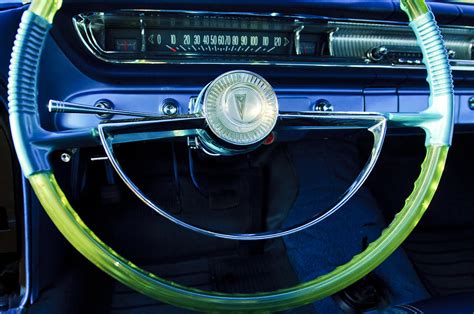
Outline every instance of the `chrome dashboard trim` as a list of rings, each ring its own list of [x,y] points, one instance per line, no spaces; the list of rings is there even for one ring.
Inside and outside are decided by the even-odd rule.
[[[91,54],[98,59],[104,62],[114,64],[133,64],[166,65],[220,65],[243,66],[266,66],[287,67],[316,68],[338,68],[342,67],[355,68],[389,69],[410,70],[421,70],[425,69],[425,65],[407,64],[382,64],[372,63],[361,58],[359,63],[355,63],[353,59],[351,62],[335,61],[325,62],[321,60],[317,60],[309,62],[299,61],[259,60],[240,61],[236,60],[222,61],[198,60],[187,59],[171,60],[129,59],[114,60],[108,59],[96,52],[111,54],[116,53],[112,51],[104,51],[92,36],[90,27],[83,30],[87,36],[88,43],[81,34],[81,27],[78,17],[95,12],[88,12],[73,16],[72,21],[76,32],[82,43]],[[408,27],[408,22],[373,20],[351,19],[331,18],[315,15],[290,15],[273,12],[266,13],[244,12],[227,12],[205,11],[181,10],[141,9],[122,9],[115,12],[128,13],[169,13],[203,15],[250,16],[267,17],[276,17],[293,19],[296,24],[302,19],[327,21],[328,25],[333,24],[335,29],[329,33],[330,38],[338,28],[337,24],[353,24],[358,23],[358,25],[369,24],[373,26],[380,25],[390,25],[395,26]],[[474,71],[474,60],[450,60],[452,71]],[[463,29],[474,32],[474,27],[459,25],[453,26],[447,25],[443,25],[443,29]],[[188,54],[185,56],[191,56],[194,54]],[[140,29],[143,35],[143,28]],[[95,52],[93,48],[98,49]],[[331,44],[329,48],[331,51]]]
[[[331,56],[352,58],[367,54],[367,48],[371,48],[379,46],[398,46],[408,50],[418,47],[417,41],[412,29],[406,25],[399,25],[387,23],[369,22],[344,22],[332,20],[328,22],[328,26],[333,25],[334,30],[329,33],[330,37],[328,43]],[[455,61],[472,60],[472,46],[474,35],[474,28],[470,26],[444,26],[442,29],[444,40],[448,50],[453,50],[459,58],[451,60]]]

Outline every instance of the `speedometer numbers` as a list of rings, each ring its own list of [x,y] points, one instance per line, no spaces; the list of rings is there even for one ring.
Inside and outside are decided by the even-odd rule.
[[[83,40],[94,54],[102,59],[136,63],[189,62],[274,62],[284,60],[301,60],[320,56],[327,45],[324,44],[332,28],[328,28],[325,21],[314,20],[310,23],[306,23],[299,18],[289,16],[248,14],[239,15],[232,13],[227,14],[203,12],[120,11],[121,12],[83,14],[75,17],[75,24]]]
[[[146,36],[146,50],[156,52],[167,54],[237,54],[252,55],[256,54],[283,55],[289,55],[291,51],[292,39],[291,35],[286,33],[274,33],[234,31],[230,31],[182,30],[148,29]]]

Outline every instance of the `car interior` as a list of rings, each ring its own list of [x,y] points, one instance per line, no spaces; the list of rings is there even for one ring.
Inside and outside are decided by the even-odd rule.
[[[474,164],[469,154],[474,142],[474,1],[379,0],[287,0],[199,0],[0,0],[0,313],[302,313],[474,313]]]

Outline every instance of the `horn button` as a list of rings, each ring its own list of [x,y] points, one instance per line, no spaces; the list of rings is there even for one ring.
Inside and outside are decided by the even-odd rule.
[[[236,131],[239,131],[243,128],[248,128],[259,122],[262,115],[263,109],[262,104],[264,101],[258,92],[251,86],[241,84],[243,85],[227,90],[223,98],[222,110],[229,122],[231,122]]]
[[[278,116],[278,103],[276,95],[270,84],[260,76],[252,72],[246,71],[232,71],[223,74],[217,78],[206,87],[201,94],[204,93],[204,98],[202,102],[199,106],[206,120],[210,130],[217,138],[226,143],[238,146],[248,146],[257,144],[264,140],[273,129],[276,123]],[[200,138],[203,144],[209,144],[210,137],[206,136]],[[215,141],[209,146],[216,146]]]

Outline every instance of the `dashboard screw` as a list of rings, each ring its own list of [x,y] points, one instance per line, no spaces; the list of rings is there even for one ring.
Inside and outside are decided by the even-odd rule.
[[[114,107],[112,103],[110,101],[106,100],[100,100],[95,103],[94,107],[105,109],[114,109]],[[103,114],[97,114],[96,116],[101,119],[108,119],[112,117],[113,115],[114,114],[105,113]]]
[[[468,102],[468,106],[470,110],[474,110],[474,96],[473,96],[469,98]]]
[[[65,153],[62,153],[60,157],[62,162],[67,163],[69,163],[71,160],[71,155],[69,153],[63,152]]]
[[[456,51],[455,51],[451,49],[449,49],[447,53],[448,53],[448,57],[451,59],[454,59],[456,56]]]
[[[162,110],[163,114],[168,116],[172,116],[177,114],[179,110],[179,104],[176,100],[169,98],[171,99],[165,99],[162,104]]]
[[[333,105],[327,100],[325,99],[319,99],[314,106],[314,111],[325,112],[329,111],[333,111],[334,109]]]
[[[188,137],[187,140],[187,144],[189,148],[190,149],[195,150],[199,148],[197,139],[194,137]]]

